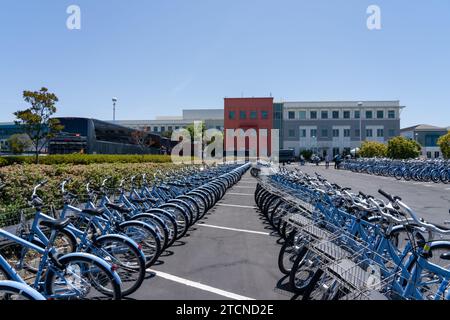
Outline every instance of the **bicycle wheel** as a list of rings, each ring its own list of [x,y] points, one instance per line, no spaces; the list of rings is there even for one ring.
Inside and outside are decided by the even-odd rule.
[[[169,247],[175,242],[177,234],[177,224],[174,216],[170,213],[164,210],[160,209],[152,209],[147,212],[147,213],[156,215],[157,216],[161,218],[164,222],[169,231],[168,236],[167,248],[168,247]]]
[[[286,275],[289,275],[295,262],[297,255],[296,246],[294,241],[295,237],[295,236],[294,232],[285,242],[280,250],[278,258],[278,266],[281,272]]]
[[[177,231],[176,240],[180,239],[185,236],[188,230],[189,224],[189,218],[185,211],[184,212],[183,208],[176,204],[168,204],[170,203],[160,206],[159,208],[172,214],[175,218],[177,226]]]
[[[7,301],[30,300],[46,300],[44,296],[43,296],[38,292],[30,287],[20,283],[12,281],[0,281],[0,301]]]
[[[48,267],[46,274],[44,285],[44,295],[48,298],[59,300],[106,299],[121,300],[121,283],[120,278],[117,273],[111,270],[111,266],[96,256],[80,253],[72,253],[59,258],[56,266],[52,262]]]
[[[320,264],[316,256],[309,251],[306,247],[302,247],[304,248],[299,249],[296,259],[292,267],[289,278],[289,283],[294,292],[298,294],[303,294],[310,284],[313,279],[315,274],[319,268]]]
[[[146,269],[153,265],[156,260],[161,252],[161,243],[159,238],[155,230],[149,225],[141,221],[127,221],[127,222],[120,224],[120,231],[122,232],[136,243],[142,251],[145,257],[146,265],[145,263]]]
[[[129,240],[113,235],[109,235],[98,238],[95,242],[94,247],[90,247],[87,252],[102,258],[114,268],[121,280],[122,296],[130,295],[139,289],[145,277],[146,271],[146,262],[144,254],[139,249],[136,244],[131,243]]]

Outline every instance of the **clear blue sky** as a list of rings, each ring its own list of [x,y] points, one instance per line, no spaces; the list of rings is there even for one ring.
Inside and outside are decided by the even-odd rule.
[[[268,96],[271,92],[276,100],[399,100],[408,107],[403,114],[402,126],[424,123],[450,126],[450,1],[444,0],[307,0],[93,0],[16,0],[2,3],[0,14],[0,121],[14,120],[11,113],[23,107],[21,94],[24,89],[38,89],[44,85],[60,97],[58,116],[81,116],[112,119],[111,97],[119,97],[117,117],[121,119],[151,119],[158,115],[179,115],[182,108],[223,107],[223,97]],[[66,8],[72,4],[80,5],[82,12],[82,30],[70,32],[66,27]],[[366,26],[366,9],[371,4],[380,5],[382,12],[382,31],[369,31]]]

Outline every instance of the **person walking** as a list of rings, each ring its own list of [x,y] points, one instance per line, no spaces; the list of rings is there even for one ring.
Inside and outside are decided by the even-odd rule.
[[[335,156],[334,159],[335,165],[335,169],[338,170],[341,162],[342,162],[342,159],[340,154],[339,154]]]
[[[331,158],[330,155],[327,154],[325,158],[325,163],[326,169],[329,169],[330,165]]]

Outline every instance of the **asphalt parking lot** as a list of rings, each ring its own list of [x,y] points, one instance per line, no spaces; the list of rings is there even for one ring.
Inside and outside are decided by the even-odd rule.
[[[268,300],[289,300],[293,295],[283,289],[283,282],[279,283],[281,275],[276,264],[280,246],[277,242],[279,238],[275,236],[256,208],[254,200],[254,193],[256,186],[256,181],[248,172],[237,185],[230,189],[221,201],[207,214],[205,219],[191,229],[187,236],[170,248],[148,272],[147,278],[140,289],[129,298],[143,300],[197,300],[201,299],[212,300],[245,299]]]
[[[191,228],[187,236],[170,248],[148,272],[147,278],[140,289],[128,299],[151,300],[288,300],[296,297],[288,291],[287,281],[278,269],[277,260],[280,247],[280,240],[256,208],[254,200],[254,193],[257,181],[247,173],[239,183],[228,191],[224,198],[211,210],[201,222]],[[366,193],[378,196],[378,189],[383,189],[388,192],[400,196],[422,217],[431,222],[440,223],[450,219],[450,185],[399,181],[394,179],[363,174],[356,174],[351,172],[307,165],[302,167],[293,165],[289,168],[297,167],[309,174],[320,173],[330,181],[341,185],[350,187],[356,192],[360,190]]]
[[[335,170],[332,164],[328,170],[323,166],[306,165],[306,166],[292,165],[288,167],[295,167],[299,168],[304,172],[312,175],[316,172],[320,174],[332,182],[347,187],[351,187],[354,192],[360,191],[378,197],[382,197],[378,192],[379,188],[387,192],[401,197],[405,203],[409,205],[421,217],[428,221],[441,224],[445,221],[450,220],[449,210],[450,208],[450,185],[440,184],[409,181],[402,180],[398,181],[394,178],[376,176],[365,174],[355,173],[343,170]]]

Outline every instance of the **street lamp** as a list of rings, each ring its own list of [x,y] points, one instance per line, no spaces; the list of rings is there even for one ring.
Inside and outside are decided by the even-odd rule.
[[[113,106],[113,120],[115,123],[116,119],[116,115],[115,117],[116,109],[116,104],[118,100],[116,97],[114,97],[112,98]]]

